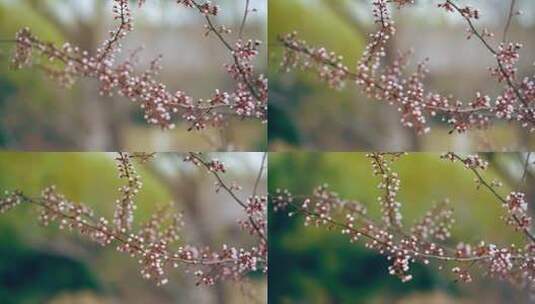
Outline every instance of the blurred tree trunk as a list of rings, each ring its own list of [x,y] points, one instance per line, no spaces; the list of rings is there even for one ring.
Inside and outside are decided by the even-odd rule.
[[[194,176],[188,176],[184,175],[180,177],[180,182],[176,182],[174,187],[172,189],[173,196],[176,201],[181,201],[186,208],[186,212],[191,218],[196,232],[198,232],[201,243],[210,246],[214,246],[215,244],[211,234],[207,229],[208,225],[206,222],[206,217],[197,203],[199,200],[198,195],[199,191],[198,186],[198,182]],[[219,282],[215,284],[214,294],[215,292],[216,303],[221,304],[226,304],[226,293],[223,285]]]
[[[197,203],[200,200],[198,196],[199,192],[199,182],[196,175],[181,174],[177,179],[166,175],[153,165],[149,167],[154,176],[158,178],[171,192],[175,202],[181,202],[180,207],[185,209],[185,212],[188,216],[194,229],[192,229],[195,233],[201,244],[208,246],[214,246],[215,242],[208,228],[209,226],[206,220],[206,216],[200,207]],[[217,282],[213,289],[214,293],[215,303],[219,304],[223,304],[227,303],[227,297],[224,285],[219,282]]]

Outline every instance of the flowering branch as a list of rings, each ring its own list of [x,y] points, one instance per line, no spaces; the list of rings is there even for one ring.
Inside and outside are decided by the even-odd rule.
[[[382,207],[383,219],[387,226],[391,227],[400,228],[401,226],[401,219],[402,217],[399,209],[402,205],[396,201],[396,196],[399,189],[400,180],[399,179],[397,173],[391,171],[388,160],[385,158],[385,154],[379,153],[369,155],[372,160],[372,165],[374,169],[374,175],[381,177],[381,183],[379,184],[379,188],[384,190],[384,195],[378,199]]]
[[[388,65],[381,63],[386,55],[385,46],[396,31],[387,5],[390,1],[400,8],[409,5],[414,1],[384,0],[373,0],[373,18],[379,30],[370,36],[370,40],[354,72],[344,65],[341,57],[323,48],[310,46],[306,41],[298,39],[296,32],[280,36],[279,40],[285,48],[283,60],[281,64],[284,70],[288,71],[297,68],[314,71],[332,88],[341,89],[347,81],[354,81],[368,97],[385,102],[396,107],[401,114],[401,122],[403,126],[414,129],[419,135],[430,131],[428,117],[440,117],[452,127],[451,132],[463,133],[473,128],[487,128],[493,119],[516,122],[530,131],[535,131],[535,109],[532,104],[535,100],[535,82],[533,77],[526,77],[517,84],[516,65],[519,59],[519,52],[522,44],[501,42],[496,50],[487,40],[492,34],[486,29],[479,31],[473,23],[481,16],[478,10],[469,6],[461,7],[449,0],[437,5],[447,11],[457,13],[469,24],[468,39],[474,35],[496,59],[497,65],[489,70],[499,83],[505,85],[503,90],[492,103],[490,96],[477,92],[472,100],[468,102],[453,99],[449,96],[427,91],[423,82],[428,72],[426,65],[427,60],[418,64],[416,71],[409,76],[404,75],[410,53],[398,53],[392,63]]]
[[[177,115],[192,125],[187,130],[202,130],[208,126],[221,127],[226,117],[237,116],[243,119],[255,119],[265,122],[267,118],[267,81],[262,74],[257,75],[254,68],[253,61],[258,54],[259,41],[243,41],[239,39],[233,46],[224,36],[231,31],[223,26],[216,26],[210,17],[220,14],[219,7],[208,2],[201,3],[196,1],[188,0],[176,2],[186,7],[194,8],[206,19],[208,33],[214,33],[218,39],[232,55],[233,63],[226,66],[227,73],[237,83],[234,91],[229,93],[216,90],[214,95],[207,100],[201,99],[196,100],[182,91],[170,92],[164,83],[159,82],[155,77],[161,69],[159,57],[153,60],[147,70],[141,73],[134,72],[136,57],[135,52],[124,61],[116,64],[114,56],[121,52],[121,41],[129,32],[133,31],[133,19],[128,0],[114,0],[113,13],[118,23],[116,29],[110,32],[110,36],[96,52],[94,56],[88,51],[80,49],[67,43],[61,47],[42,41],[31,33],[28,28],[21,29],[16,36],[16,47],[12,62],[14,68],[19,69],[31,65],[34,51],[43,56],[51,65],[39,64],[39,68],[63,85],[70,86],[79,78],[94,78],[100,83],[100,94],[111,95],[115,92],[137,104],[143,109],[147,123],[167,129],[174,129]],[[60,62],[62,66],[58,67],[53,62]],[[138,1],[140,7],[146,1]]]
[[[217,179],[217,185],[218,189],[222,189],[230,195],[236,203],[238,203],[246,212],[248,216],[248,223],[244,222],[241,222],[242,225],[250,234],[255,235],[262,240],[262,246],[267,251],[267,237],[265,236],[267,225],[266,212],[265,208],[268,199],[264,197],[259,197],[254,194],[245,202],[240,199],[234,191],[237,190],[236,186],[227,184],[223,179],[220,174],[225,172],[226,170],[223,164],[217,160],[213,160],[209,162],[203,159],[199,153],[190,153],[186,160],[191,162],[198,166],[202,166]]]
[[[221,280],[239,280],[249,273],[260,270],[267,271],[267,241],[263,234],[253,232],[249,224],[241,223],[241,227],[250,234],[259,238],[258,244],[248,249],[223,245],[221,249],[211,249],[207,247],[199,247],[181,242],[180,232],[183,225],[182,214],[173,211],[172,204],[159,209],[145,223],[141,223],[137,230],[133,229],[133,215],[135,194],[142,188],[141,178],[136,174],[132,160],[137,159],[144,162],[153,155],[120,153],[116,159],[120,178],[126,180],[126,184],[119,189],[123,197],[117,201],[114,220],[114,225],[110,225],[106,218],[97,216],[91,208],[83,204],[70,201],[63,195],[57,192],[54,185],[43,190],[40,197],[31,197],[20,191],[7,192],[0,199],[0,213],[5,213],[22,203],[34,205],[40,209],[39,219],[45,225],[55,222],[59,224],[59,228],[78,231],[82,235],[103,246],[115,246],[118,251],[138,259],[141,266],[141,274],[143,278],[153,280],[159,285],[168,283],[167,272],[169,268],[184,267],[186,272],[194,271],[197,284],[210,286]],[[241,201],[234,194],[233,199],[244,205],[244,210],[250,220],[263,229],[266,225],[265,212],[266,197],[252,197],[245,203]],[[220,170],[217,174],[218,185],[227,185],[221,183]],[[238,186],[234,185],[232,189],[230,193],[234,193]],[[216,164],[213,160],[210,164]]]
[[[514,65],[519,59],[518,50],[523,46],[520,44],[511,44],[506,45],[502,43],[497,50],[491,47],[489,43],[485,38],[494,36],[487,31],[483,32],[479,32],[474,25],[472,19],[479,19],[479,11],[475,9],[468,7],[461,8],[450,0],[447,0],[445,4],[441,5],[453,7],[454,10],[463,17],[469,26],[471,34],[475,35],[478,38],[491,54],[495,56],[499,70],[500,71],[493,70],[494,74],[499,76],[499,80],[500,82],[505,79],[509,87],[513,89],[517,97],[524,106],[529,106],[527,101],[514,82],[516,69]],[[448,7],[447,10],[451,9]]]
[[[532,218],[527,215],[527,209],[528,205],[524,198],[526,194],[519,192],[512,192],[506,197],[501,196],[491,184],[485,180],[481,174],[480,170],[485,170],[489,164],[479,158],[471,157],[463,158],[457,154],[453,153],[448,153],[442,157],[454,161],[459,161],[465,164],[465,167],[471,170],[476,177],[479,185],[487,189],[508,211],[510,216],[506,221],[516,227],[516,229],[521,230],[531,242],[535,242],[535,236],[530,231]]]
[[[127,153],[120,152],[117,158],[118,165],[119,177],[126,180],[126,184],[119,189],[122,193],[122,198],[116,201],[115,223],[118,230],[124,232],[131,231],[133,219],[133,212],[135,208],[134,202],[135,196],[141,188],[142,184],[140,180],[140,176],[136,173],[129,154]]]
[[[340,233],[348,237],[351,243],[362,241],[365,247],[385,256],[390,262],[389,273],[398,277],[404,282],[411,280],[410,268],[413,263],[419,262],[426,265],[435,262],[440,270],[447,266],[462,282],[470,283],[473,279],[469,269],[475,265],[491,277],[517,284],[521,287],[535,288],[535,240],[531,231],[531,218],[527,214],[527,205],[524,193],[512,192],[504,198],[496,191],[497,183],[488,183],[480,172],[488,167],[488,163],[476,155],[462,156],[452,153],[443,154],[442,159],[460,162],[476,176],[477,186],[489,191],[504,208],[504,222],[526,236],[526,242],[521,246],[512,245],[500,248],[496,245],[482,241],[475,245],[460,242],[454,247],[450,247],[451,229],[454,223],[453,212],[448,200],[444,200],[434,206],[408,229],[403,230],[401,224],[400,202],[393,204],[396,193],[399,189],[400,182],[388,183],[396,173],[392,171],[390,165],[399,158],[401,154],[373,153],[366,156],[370,158],[375,175],[382,177],[378,188],[384,193],[379,198],[382,215],[382,222],[369,216],[364,205],[358,202],[341,199],[337,193],[329,191],[326,185],[315,188],[311,196],[294,196],[287,190],[278,190],[269,197],[275,211],[286,212],[290,217],[298,214],[304,216],[304,226],[323,227]],[[396,219],[397,226],[391,223],[392,218]],[[389,203],[385,203],[385,198],[390,198]]]

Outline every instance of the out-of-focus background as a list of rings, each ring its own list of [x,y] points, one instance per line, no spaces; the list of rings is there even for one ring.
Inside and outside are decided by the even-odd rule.
[[[267,143],[267,126],[259,121],[232,119],[228,128],[207,130],[202,132],[187,132],[188,125],[179,122],[175,131],[164,132],[157,127],[147,125],[143,119],[142,109],[122,97],[103,97],[99,95],[97,82],[82,78],[71,90],[64,90],[37,69],[14,71],[9,70],[10,57],[15,44],[2,42],[0,48],[0,147],[17,150],[90,151],[175,151],[226,150],[263,151]],[[172,90],[183,90],[196,98],[209,98],[216,88],[231,90],[235,83],[227,76],[223,65],[232,62],[232,57],[214,36],[205,37],[205,19],[195,11],[178,5],[176,1],[154,0],[146,2],[142,9],[137,9],[136,1],[132,1],[135,29],[123,42],[124,50],[122,57],[127,56],[129,51],[145,47],[139,55],[141,62],[138,68],[145,69],[151,60],[162,54],[163,71],[158,77]],[[0,40],[13,39],[16,32],[22,27],[28,27],[43,39],[61,43],[67,41],[88,50],[94,50],[102,44],[112,26],[112,0],[0,0]],[[267,26],[266,21],[267,0],[251,0],[251,7],[258,11],[250,13],[244,32],[244,37],[265,41]],[[233,30],[232,39],[236,38],[243,15],[246,0],[215,0],[221,7],[222,13],[215,20]],[[266,51],[258,56],[258,72],[264,72],[267,64]]]
[[[45,228],[38,224],[38,210],[33,206],[21,205],[0,216],[0,302],[8,304],[43,303],[130,303],[267,303],[267,280],[264,274],[251,274],[243,284],[226,282],[212,287],[196,287],[193,274],[185,274],[181,268],[169,271],[169,283],[161,288],[141,277],[137,260],[116,251],[114,247],[104,248],[84,238],[79,237],[77,233],[59,230],[54,223]],[[136,201],[135,226],[144,221],[160,206],[173,201],[179,211],[183,211],[185,224],[181,234],[183,240],[189,244],[219,247],[223,244],[249,246],[255,241],[239,230],[237,220],[244,217],[243,210],[223,192],[215,194],[214,177],[188,163],[184,163],[182,154],[162,153],[149,163],[135,166],[145,184]],[[28,196],[39,196],[44,186],[57,185],[57,191],[74,201],[83,202],[108,219],[113,218],[114,203],[119,195],[117,189],[122,183],[118,179],[114,160],[115,154],[101,153],[14,153],[2,152],[0,156],[0,191],[18,189],[23,190]],[[244,198],[250,195],[262,161],[262,153],[214,153],[205,156],[223,161],[229,169],[224,178],[242,185],[244,190],[238,193]],[[262,178],[257,193],[265,193],[267,185],[266,179]]]
[[[269,136],[270,150],[290,150],[302,147],[313,149],[344,150],[413,151],[417,150],[434,151],[456,150],[507,151],[529,150],[535,148],[535,137],[513,124],[499,123],[488,130],[471,132],[463,135],[448,134],[449,128],[439,121],[433,121],[431,134],[417,137],[411,130],[402,127],[397,109],[384,103],[373,101],[359,93],[359,88],[350,83],[341,91],[332,90],[310,73],[293,72],[286,74],[279,71],[282,49],[276,38],[280,34],[288,33],[295,30],[312,45],[325,47],[343,56],[345,64],[353,69],[367,42],[367,34],[375,32],[370,6],[371,0],[270,0],[269,5],[269,39],[270,113]],[[477,91],[485,92],[494,97],[501,89],[486,68],[495,65],[495,60],[477,40],[466,40],[466,25],[461,18],[437,8],[438,1],[416,0],[414,6],[393,10],[397,33],[388,47],[387,52],[414,49],[408,72],[412,71],[418,62],[429,56],[430,74],[425,83],[433,92],[450,93],[462,100],[471,100]],[[513,18],[507,40],[523,43],[518,73],[521,77],[533,75],[535,20],[535,2],[530,0],[516,0],[516,8],[523,11],[523,15]],[[458,0],[459,5],[470,5],[481,9],[481,19],[477,23],[477,27],[486,27],[497,35],[493,45],[501,41],[510,1],[499,0],[477,1]]]
[[[479,269],[473,268],[474,283],[466,284],[455,283],[450,270],[439,271],[435,266],[425,266],[417,263],[412,266],[413,281],[403,283],[388,273],[389,262],[374,251],[367,250],[361,242],[352,245],[347,238],[339,233],[322,228],[303,227],[303,217],[299,215],[291,217],[283,213],[269,212],[270,252],[269,299],[273,304],[298,303],[325,304],[330,303],[442,303],[528,303],[529,299],[524,291],[513,288],[508,284],[482,277]],[[430,153],[413,153],[403,157],[392,166],[393,170],[399,173],[401,180],[399,196],[404,226],[408,227],[421,218],[434,202],[449,198],[454,209],[455,223],[453,227],[451,245],[461,241],[476,243],[482,240],[502,246],[515,242],[522,244],[520,236],[499,217],[503,214],[503,208],[488,192],[476,189],[473,174],[458,163],[440,160],[440,154]],[[377,187],[378,179],[373,176],[370,161],[363,153],[314,153],[281,152],[270,153],[268,189],[272,192],[279,188],[288,189],[295,195],[309,195],[314,187],[326,183],[343,198],[359,201],[367,207],[372,218],[380,219],[379,205],[376,200],[380,193]],[[484,154],[489,161],[491,169],[483,173],[487,180],[499,179],[505,184],[498,192],[507,194],[511,189],[517,189],[522,175],[524,161],[522,155],[509,153]],[[527,193],[529,201],[533,201],[535,194],[532,186],[535,181],[531,164],[526,180],[519,188]]]

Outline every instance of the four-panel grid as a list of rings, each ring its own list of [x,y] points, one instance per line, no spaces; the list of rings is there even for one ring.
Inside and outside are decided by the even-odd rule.
[[[20,1],[0,0],[0,303],[275,303],[337,304],[342,303],[530,303],[535,301],[535,232],[532,221],[535,211],[535,156],[530,152],[535,144],[535,87],[534,64],[535,2],[528,0],[177,0],[88,0]]]

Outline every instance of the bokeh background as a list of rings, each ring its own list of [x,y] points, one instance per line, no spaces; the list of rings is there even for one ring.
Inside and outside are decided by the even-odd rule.
[[[360,88],[350,83],[341,91],[331,90],[311,73],[293,72],[288,74],[279,72],[282,50],[276,36],[295,30],[312,45],[325,47],[343,56],[346,65],[353,69],[367,42],[367,35],[376,31],[371,14],[370,0],[269,0],[269,28],[270,123],[269,127],[270,151],[291,150],[301,147],[311,149],[335,151],[418,151],[474,150],[481,151],[529,151],[535,147],[535,137],[513,124],[499,123],[486,131],[473,131],[465,135],[448,134],[450,128],[438,121],[432,121],[432,132],[425,136],[416,136],[411,130],[402,127],[397,109],[384,103],[370,100],[358,92]],[[415,51],[407,72],[413,71],[416,64],[426,58],[430,58],[430,74],[426,81],[427,88],[439,93],[450,93],[462,100],[468,100],[474,97],[476,91],[487,92],[491,96],[496,96],[500,88],[489,74],[487,68],[495,64],[495,60],[477,40],[466,40],[466,25],[461,18],[436,7],[441,1],[416,0],[413,8],[392,9],[397,31],[387,48],[387,52],[411,49]],[[530,0],[516,0],[516,7],[523,11],[523,15],[514,18],[508,34],[509,40],[523,43],[518,74],[523,77],[533,75],[535,20],[535,2]],[[477,23],[477,27],[486,27],[496,33],[496,40],[500,41],[511,1],[497,0],[480,1],[474,0],[458,0],[459,5],[470,5],[480,9],[482,17]]]
[[[140,276],[138,261],[116,251],[113,246],[104,248],[72,232],[59,230],[55,223],[45,228],[38,223],[38,210],[35,206],[21,205],[0,216],[0,302],[5,304],[48,303],[183,303],[267,303],[267,280],[264,274],[251,274],[242,284],[227,282],[208,288],[195,286],[193,274],[185,274],[179,269],[169,271],[169,283],[160,288]],[[145,184],[136,201],[135,221],[137,225],[144,221],[161,205],[173,201],[178,211],[183,211],[185,223],[181,236],[183,240],[191,244],[219,247],[223,244],[250,246],[255,241],[239,230],[237,220],[243,218],[243,210],[223,192],[216,195],[212,176],[188,163],[182,162],[184,154],[162,153],[149,163],[135,166]],[[56,184],[57,190],[73,201],[83,202],[108,219],[113,218],[114,203],[119,194],[117,190],[122,183],[118,180],[113,153],[17,153],[1,152],[0,157],[0,191],[20,189],[30,196],[39,196],[41,189]],[[215,153],[206,156],[221,159],[229,168],[225,178],[229,181],[235,181],[242,185],[244,190],[238,193],[242,199],[250,195],[262,161],[263,153]],[[258,193],[266,193],[267,181],[264,176],[259,184]]]
[[[402,283],[399,279],[388,274],[388,261],[376,252],[365,249],[362,243],[351,244],[347,238],[339,233],[322,228],[304,227],[302,215],[289,216],[280,212],[269,211],[270,252],[269,299],[272,304],[299,303],[322,304],[339,303],[426,303],[528,303],[529,298],[524,291],[518,290],[506,284],[483,277],[477,268],[473,269],[474,282],[467,284],[458,284],[449,270],[440,271],[434,266],[425,266],[417,263],[412,266],[413,281]],[[401,158],[392,168],[400,174],[401,184],[398,200],[402,203],[401,211],[405,228],[421,218],[434,202],[449,198],[454,209],[455,224],[452,233],[451,246],[460,241],[476,243],[482,240],[502,246],[515,242],[521,244],[521,237],[500,219],[504,208],[485,190],[476,190],[473,174],[461,165],[439,159],[440,154],[430,153],[412,153]],[[272,194],[277,188],[287,189],[295,195],[309,195],[315,186],[326,183],[343,198],[359,201],[367,207],[371,218],[380,219],[379,205],[376,200],[380,193],[377,188],[378,180],[372,173],[370,161],[363,153],[316,153],[280,152],[270,154],[268,186]],[[531,202],[535,196],[533,168],[532,163],[523,183],[518,183],[521,179],[525,155],[506,153],[484,154],[492,167],[482,175],[489,181],[500,180],[505,184],[498,192],[506,194],[512,189],[520,189],[526,192]],[[531,155],[531,163],[535,157]]]
[[[213,129],[201,132],[187,132],[187,124],[177,124],[177,130],[166,132],[146,124],[141,109],[136,105],[121,97],[103,97],[98,94],[98,84],[92,80],[82,79],[71,90],[64,90],[42,73],[35,69],[16,71],[9,70],[10,58],[14,45],[6,42],[0,44],[0,147],[17,150],[88,151],[177,151],[224,150],[263,151],[267,143],[267,126],[258,121],[242,121],[234,118],[224,130]],[[178,5],[175,1],[156,0],[147,2],[142,9],[137,9],[136,1],[132,1],[135,29],[123,42],[124,50],[122,57],[127,56],[129,51],[144,47],[140,55],[141,62],[138,68],[143,69],[159,54],[163,55],[163,70],[159,77],[172,90],[180,89],[197,98],[206,98],[212,95],[215,89],[233,89],[234,83],[227,75],[223,65],[232,61],[231,56],[215,37],[205,37],[204,18],[196,12]],[[102,44],[112,26],[112,0],[0,0],[0,40],[13,39],[16,32],[22,27],[28,26],[43,39],[60,43],[68,41],[85,49],[94,50]],[[250,13],[243,36],[266,41],[267,0],[251,0],[251,8],[256,8],[256,12]],[[236,38],[245,7],[245,0],[214,0],[221,6],[222,14],[216,18],[218,24],[224,24],[233,30],[232,40]],[[264,72],[267,66],[266,43],[257,61],[259,72]]]

